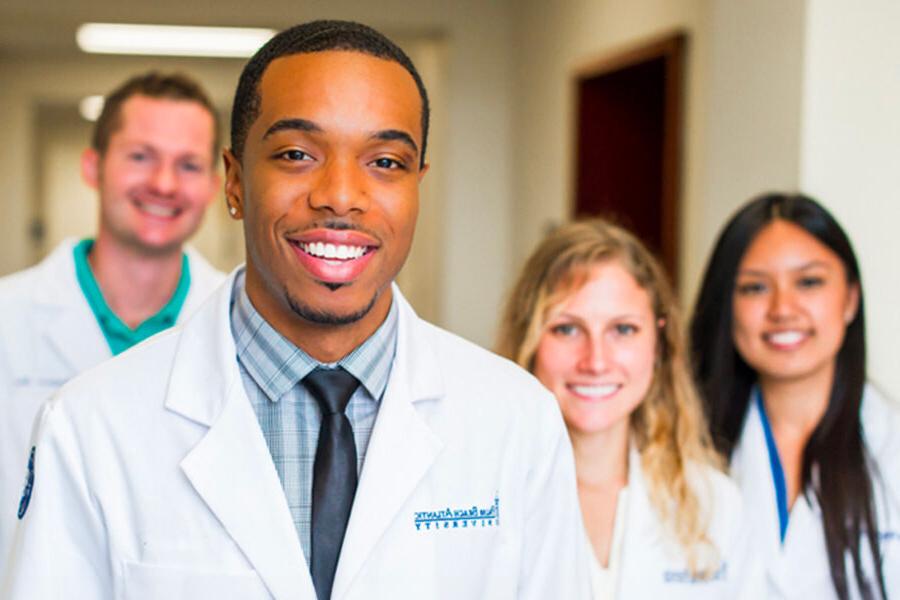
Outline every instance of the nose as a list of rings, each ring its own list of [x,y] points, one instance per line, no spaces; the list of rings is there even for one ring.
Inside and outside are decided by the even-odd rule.
[[[328,161],[323,167],[320,175],[309,195],[309,201],[310,207],[316,210],[324,210],[338,216],[346,215],[352,212],[364,212],[368,207],[368,196],[362,178],[361,167],[357,165],[355,160],[348,158],[335,158]]]
[[[174,193],[177,187],[177,179],[175,171],[175,166],[170,164],[162,163],[156,166],[152,175],[151,183],[155,192],[160,195],[169,196]]]
[[[580,354],[578,364],[579,369],[584,373],[595,375],[603,373],[609,367],[609,350],[605,340],[601,337],[589,336],[579,350]]]
[[[774,286],[770,298],[768,309],[768,317],[773,321],[780,322],[788,320],[794,316],[796,311],[793,293],[787,288],[783,286]]]

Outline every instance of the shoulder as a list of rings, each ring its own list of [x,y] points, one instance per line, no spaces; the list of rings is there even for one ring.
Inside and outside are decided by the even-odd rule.
[[[227,275],[214,267],[198,252],[191,247],[185,247],[185,253],[188,258],[190,268],[192,287],[203,290],[210,291],[224,281]]]
[[[719,549],[726,555],[740,540],[745,520],[743,497],[736,483],[723,472],[711,465],[692,462],[688,468],[689,478],[692,487],[697,494],[701,509],[700,514],[708,516],[708,534]]]
[[[448,382],[455,387],[489,391],[502,402],[506,400],[527,401],[532,398],[539,398],[541,403],[552,396],[530,373],[511,361],[456,335],[419,319],[420,332],[428,338],[444,371],[449,373]]]
[[[86,422],[97,421],[112,423],[124,417],[130,420],[149,414],[162,406],[168,380],[182,329],[177,326],[152,337],[148,340],[78,375],[65,384],[48,403],[52,410],[73,420]]]
[[[512,443],[527,453],[539,453],[563,443],[568,444],[565,429],[557,403],[552,394],[529,373],[514,363],[455,335],[419,319],[415,327],[415,351],[433,354],[436,375],[442,382],[445,410],[440,411],[442,416],[440,427],[453,427],[454,431],[465,430],[471,441],[479,431],[493,443]]]
[[[861,407],[861,419],[866,443],[876,462],[887,460],[895,460],[900,454],[900,437],[896,436],[900,428],[900,406],[894,401],[888,398],[871,384],[867,384],[864,390]]]
[[[26,299],[30,301],[37,288],[43,283],[61,284],[59,275],[63,272],[70,272],[73,282],[75,277],[75,268],[73,254],[74,240],[66,240],[57,246],[53,251],[37,264],[25,269],[0,278],[0,302],[7,303]]]

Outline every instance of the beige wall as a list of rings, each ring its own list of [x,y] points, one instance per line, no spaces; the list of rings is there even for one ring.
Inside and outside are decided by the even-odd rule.
[[[800,177],[801,187],[820,199],[831,209],[850,235],[861,263],[866,294],[870,376],[896,400],[900,400],[900,374],[897,341],[900,336],[900,286],[898,226],[900,222],[900,36],[900,4],[892,0],[868,0],[864,6],[835,0],[810,0],[805,49],[803,127]]]

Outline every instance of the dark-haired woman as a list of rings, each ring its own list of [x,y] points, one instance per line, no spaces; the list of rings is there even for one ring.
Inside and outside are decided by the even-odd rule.
[[[701,384],[716,445],[728,457],[753,519],[766,562],[769,598],[829,599],[883,599],[900,595],[900,412],[866,384],[864,303],[859,268],[849,240],[834,218],[812,199],[799,195],[770,194],[750,201],[727,224],[714,249],[701,288],[691,329],[696,375]]]

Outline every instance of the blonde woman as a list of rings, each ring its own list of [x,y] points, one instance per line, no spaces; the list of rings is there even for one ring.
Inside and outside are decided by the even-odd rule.
[[[507,304],[497,350],[533,373],[557,398],[573,444],[581,510],[595,559],[592,576],[595,598],[676,598],[705,599],[762,598],[762,567],[751,551],[743,523],[740,496],[735,486],[719,471],[719,461],[708,437],[701,406],[692,384],[674,294],[660,265],[633,235],[616,226],[598,220],[563,226],[544,240],[528,261]]]

